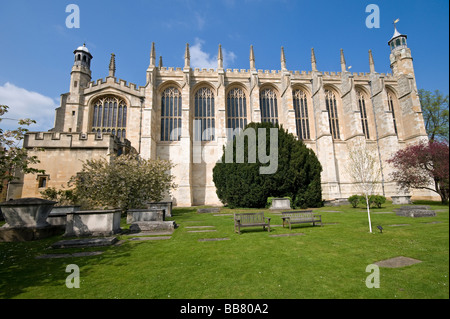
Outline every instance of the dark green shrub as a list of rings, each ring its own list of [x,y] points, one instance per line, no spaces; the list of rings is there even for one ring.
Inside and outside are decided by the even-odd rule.
[[[355,208],[356,208],[360,202],[360,197],[362,196],[357,195],[353,195],[349,197],[348,200],[354,209]]]
[[[270,164],[262,164],[258,155],[255,163],[248,163],[249,152],[248,137],[244,141],[244,163],[236,163],[236,138],[224,147],[224,154],[221,162],[216,164],[213,170],[213,178],[219,199],[230,208],[239,207],[265,208],[268,197],[291,197],[291,207],[322,207],[322,195],[320,175],[322,168],[320,163],[313,151],[307,147],[303,142],[298,140],[284,129],[270,123],[250,123],[246,128],[254,128],[256,135],[256,141],[258,141],[258,128],[266,128],[266,154],[270,154],[270,128],[278,128],[278,164],[276,172],[272,174],[260,174],[260,168]],[[226,163],[225,158],[228,148],[233,148],[233,162]],[[258,143],[251,143],[251,150],[258,154]]]
[[[384,203],[386,202],[386,197],[385,197],[381,195],[372,195],[371,197],[370,195],[369,201],[370,205],[374,205],[373,204],[378,208],[381,208]]]

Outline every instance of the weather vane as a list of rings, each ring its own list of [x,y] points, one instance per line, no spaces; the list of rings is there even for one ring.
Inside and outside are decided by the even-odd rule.
[[[396,23],[398,23],[400,19],[398,17],[397,19],[393,21],[394,27],[395,29],[396,27]]]

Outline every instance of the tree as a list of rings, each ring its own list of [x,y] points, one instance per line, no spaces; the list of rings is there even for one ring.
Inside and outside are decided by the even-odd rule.
[[[391,176],[401,188],[406,189],[414,188],[430,190],[437,193],[441,198],[442,203],[448,203],[449,199],[449,146],[447,142],[433,141],[428,142],[423,142],[409,146],[396,152],[387,162],[394,166],[394,171]]]
[[[370,214],[370,200],[372,195],[374,195],[375,190],[380,181],[381,169],[377,157],[372,155],[377,153],[373,150],[370,150],[367,144],[357,144],[349,148],[349,159],[347,167],[347,172],[355,184],[358,189],[364,197],[366,202],[369,225],[369,232],[372,233],[371,219]]]
[[[104,158],[100,159],[88,160],[83,163],[82,171],[72,178],[72,182],[75,186],[75,195],[81,200],[85,201],[84,206],[91,208],[109,207],[114,208],[119,208],[124,212],[129,209],[145,208],[146,201],[161,201],[166,193],[177,186],[173,182],[174,176],[169,173],[170,169],[174,167],[169,161],[161,160],[146,160],[132,154],[128,154],[114,157],[109,161]]]
[[[420,88],[419,95],[426,131],[430,140],[430,141],[439,140],[444,140],[449,141],[449,96],[443,96],[437,89],[434,93]]]
[[[39,163],[37,156],[29,156],[27,150],[21,146],[22,141],[29,130],[25,127],[37,122],[30,119],[20,119],[18,122],[19,128],[12,130],[4,130],[0,127],[0,173],[1,179],[0,188],[0,192],[2,192],[4,187],[13,180],[18,179],[17,175],[21,173],[28,174],[45,173],[45,171],[31,167],[29,165]],[[0,105],[0,122],[5,119],[1,117],[7,112],[9,107],[5,105]]]
[[[321,165],[313,151],[307,147],[302,141],[298,140],[284,129],[270,123],[250,123],[244,130],[224,147],[224,153],[220,162],[216,164],[213,170],[213,178],[217,191],[217,195],[222,202],[230,207],[245,207],[264,208],[268,197],[291,197],[293,207],[322,207],[322,195],[320,175],[322,170]],[[259,143],[262,134],[266,134],[266,141],[271,141],[270,129],[276,130],[278,137],[277,157],[272,160],[277,161],[276,171],[266,174],[261,172],[261,168],[267,165],[260,153],[271,154],[269,143],[263,144]],[[238,161],[238,151],[243,151],[243,161]],[[233,154],[232,160],[227,162],[226,156],[231,153]],[[259,154],[258,158],[252,154]],[[239,144],[242,138],[244,143]],[[253,132],[255,134],[252,141]],[[245,135],[249,137],[244,139]]]

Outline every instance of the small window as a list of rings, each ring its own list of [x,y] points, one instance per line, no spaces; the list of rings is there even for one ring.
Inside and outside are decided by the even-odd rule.
[[[74,81],[74,88],[77,88],[78,84],[78,81]]]
[[[48,176],[38,176],[38,188],[43,188],[47,187],[47,182]]]
[[[72,111],[72,116],[75,116],[76,112],[74,111]]]

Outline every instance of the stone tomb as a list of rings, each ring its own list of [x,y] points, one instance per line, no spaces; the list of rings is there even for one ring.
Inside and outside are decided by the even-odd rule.
[[[400,216],[409,217],[432,217],[436,216],[436,212],[432,210],[429,209],[429,206],[413,205],[409,206],[403,206],[398,209],[395,210],[396,214],[396,215]]]
[[[148,203],[147,204],[147,208],[153,210],[158,209],[162,209],[164,212],[164,219],[163,217],[164,221],[166,217],[172,217],[172,202],[150,202]]]
[[[0,241],[9,242],[24,241],[28,241],[40,239],[56,235],[64,232],[58,227],[52,226],[47,222],[47,218],[56,202],[37,198],[23,198],[21,199],[7,201],[0,204],[6,222],[7,223],[0,228]]]
[[[109,236],[121,232],[120,226],[121,210],[91,210],[89,211],[75,211],[67,213],[67,218],[66,231],[64,236],[69,237],[73,236],[77,237],[88,236]]]
[[[273,198],[272,200],[272,204],[270,208],[272,210],[290,210],[291,208],[290,203],[290,199],[286,198]]]
[[[127,223],[131,224],[129,228],[131,232],[145,232],[168,231],[173,231],[176,226],[175,221],[165,221],[165,217],[167,215],[163,209],[158,208],[156,209],[141,209],[129,210],[127,214]]]

